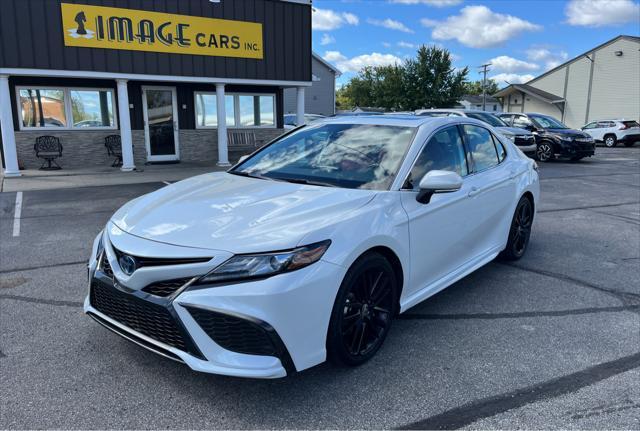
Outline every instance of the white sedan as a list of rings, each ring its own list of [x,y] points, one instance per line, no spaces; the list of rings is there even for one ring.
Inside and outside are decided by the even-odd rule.
[[[370,359],[382,345],[396,315],[402,313],[501,255],[506,259],[519,259],[526,252],[539,195],[537,165],[487,124],[465,117],[432,118],[415,116],[347,116],[315,123],[285,135],[225,172],[212,173],[184,180],[133,200],[118,210],[95,240],[89,266],[89,292],[84,305],[85,312],[110,330],[156,353],[181,362],[198,371],[243,377],[276,378],[311,367],[328,359],[343,365],[358,365]]]

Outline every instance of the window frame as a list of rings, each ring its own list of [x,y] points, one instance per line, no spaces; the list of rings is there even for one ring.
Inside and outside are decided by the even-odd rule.
[[[225,93],[225,96],[233,96],[234,116],[234,125],[226,125],[226,129],[238,129],[242,130],[251,129],[273,129],[277,128],[277,122],[278,118],[277,113],[277,100],[276,93],[262,93],[240,92]],[[240,103],[240,96],[271,96],[273,101],[273,114],[274,120],[273,124],[265,125],[241,126],[240,121],[241,116],[239,111]],[[197,94],[218,96],[215,91],[193,91],[194,113],[195,129],[217,129],[219,126],[202,126],[197,123]]]
[[[115,130],[119,129],[117,102],[114,88],[104,87],[80,87],[58,86],[39,86],[21,85],[15,87],[16,106],[19,123],[19,131],[41,131],[45,130],[54,131],[94,131]],[[24,120],[22,114],[22,107],[20,101],[20,90],[59,90],[63,91],[64,99],[65,127],[42,127],[24,126]],[[73,127],[73,122],[71,94],[72,91],[104,91],[110,93],[113,110],[114,126]]]
[[[500,166],[503,162],[507,160],[509,154],[506,147],[502,143],[490,130],[480,125],[468,123],[464,123],[458,125],[460,129],[468,156],[471,161],[471,165],[473,169],[469,175],[473,175],[486,172]],[[475,161],[472,153],[469,149],[469,145],[467,140],[467,136],[464,130],[464,126],[470,126],[477,127],[483,129],[489,133],[493,143],[496,156],[498,163],[490,167],[481,170],[477,170]],[[503,148],[505,153],[504,159],[500,160],[499,155],[497,151],[496,142],[500,144]]]

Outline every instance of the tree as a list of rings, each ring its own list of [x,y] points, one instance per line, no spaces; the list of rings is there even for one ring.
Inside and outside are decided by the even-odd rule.
[[[464,93],[468,69],[456,70],[452,67],[450,53],[445,49],[441,49],[434,46],[422,46],[417,52],[416,58],[407,60],[402,64],[372,67],[365,67],[337,92],[337,101],[339,109],[348,109],[355,106],[384,108],[390,111],[413,110],[427,107],[449,107],[455,105]]]
[[[465,94],[470,95],[482,95],[482,79],[477,81],[469,81],[465,83]],[[499,87],[497,83],[492,79],[487,79],[486,84],[486,95],[493,95],[499,91]]]

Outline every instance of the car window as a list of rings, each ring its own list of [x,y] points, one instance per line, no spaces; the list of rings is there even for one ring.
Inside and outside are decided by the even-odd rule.
[[[296,115],[285,115],[284,118],[284,124],[293,126],[296,125]]]
[[[583,129],[592,129],[597,127],[597,123],[595,122],[591,122],[593,123],[590,123],[583,127]]]
[[[499,115],[499,116],[507,125],[511,126],[513,116],[511,115]]]
[[[503,127],[507,126],[504,120],[495,115],[489,113],[483,112],[478,112],[476,113],[467,113],[467,117],[476,119],[484,122],[492,126],[497,127]]]
[[[515,127],[524,128],[528,128],[532,127],[532,123],[531,122],[528,118],[524,116],[518,115],[519,116],[514,116],[513,125]]]
[[[485,170],[497,165],[499,162],[498,155],[491,133],[486,129],[472,125],[464,125],[463,127],[467,139],[468,149],[472,156],[474,163],[475,171],[477,172]]]
[[[422,150],[413,167],[407,180],[406,187],[417,189],[420,181],[427,172],[434,170],[442,170],[455,172],[462,176],[467,175],[468,172],[463,142],[459,132],[457,126],[452,126],[438,132],[432,137],[429,140]]]
[[[493,138],[497,153],[498,153],[498,158],[500,164],[505,158],[506,156],[506,149],[496,136],[492,134],[492,138]]]

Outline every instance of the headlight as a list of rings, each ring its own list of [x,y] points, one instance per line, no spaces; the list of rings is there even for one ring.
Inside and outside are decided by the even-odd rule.
[[[278,274],[293,271],[310,265],[318,261],[323,255],[331,244],[330,240],[324,241],[301,247],[292,250],[269,253],[264,253],[248,255],[238,255],[231,258],[215,269],[198,280],[196,284],[209,283],[216,283],[224,281],[241,280],[269,277]]]

